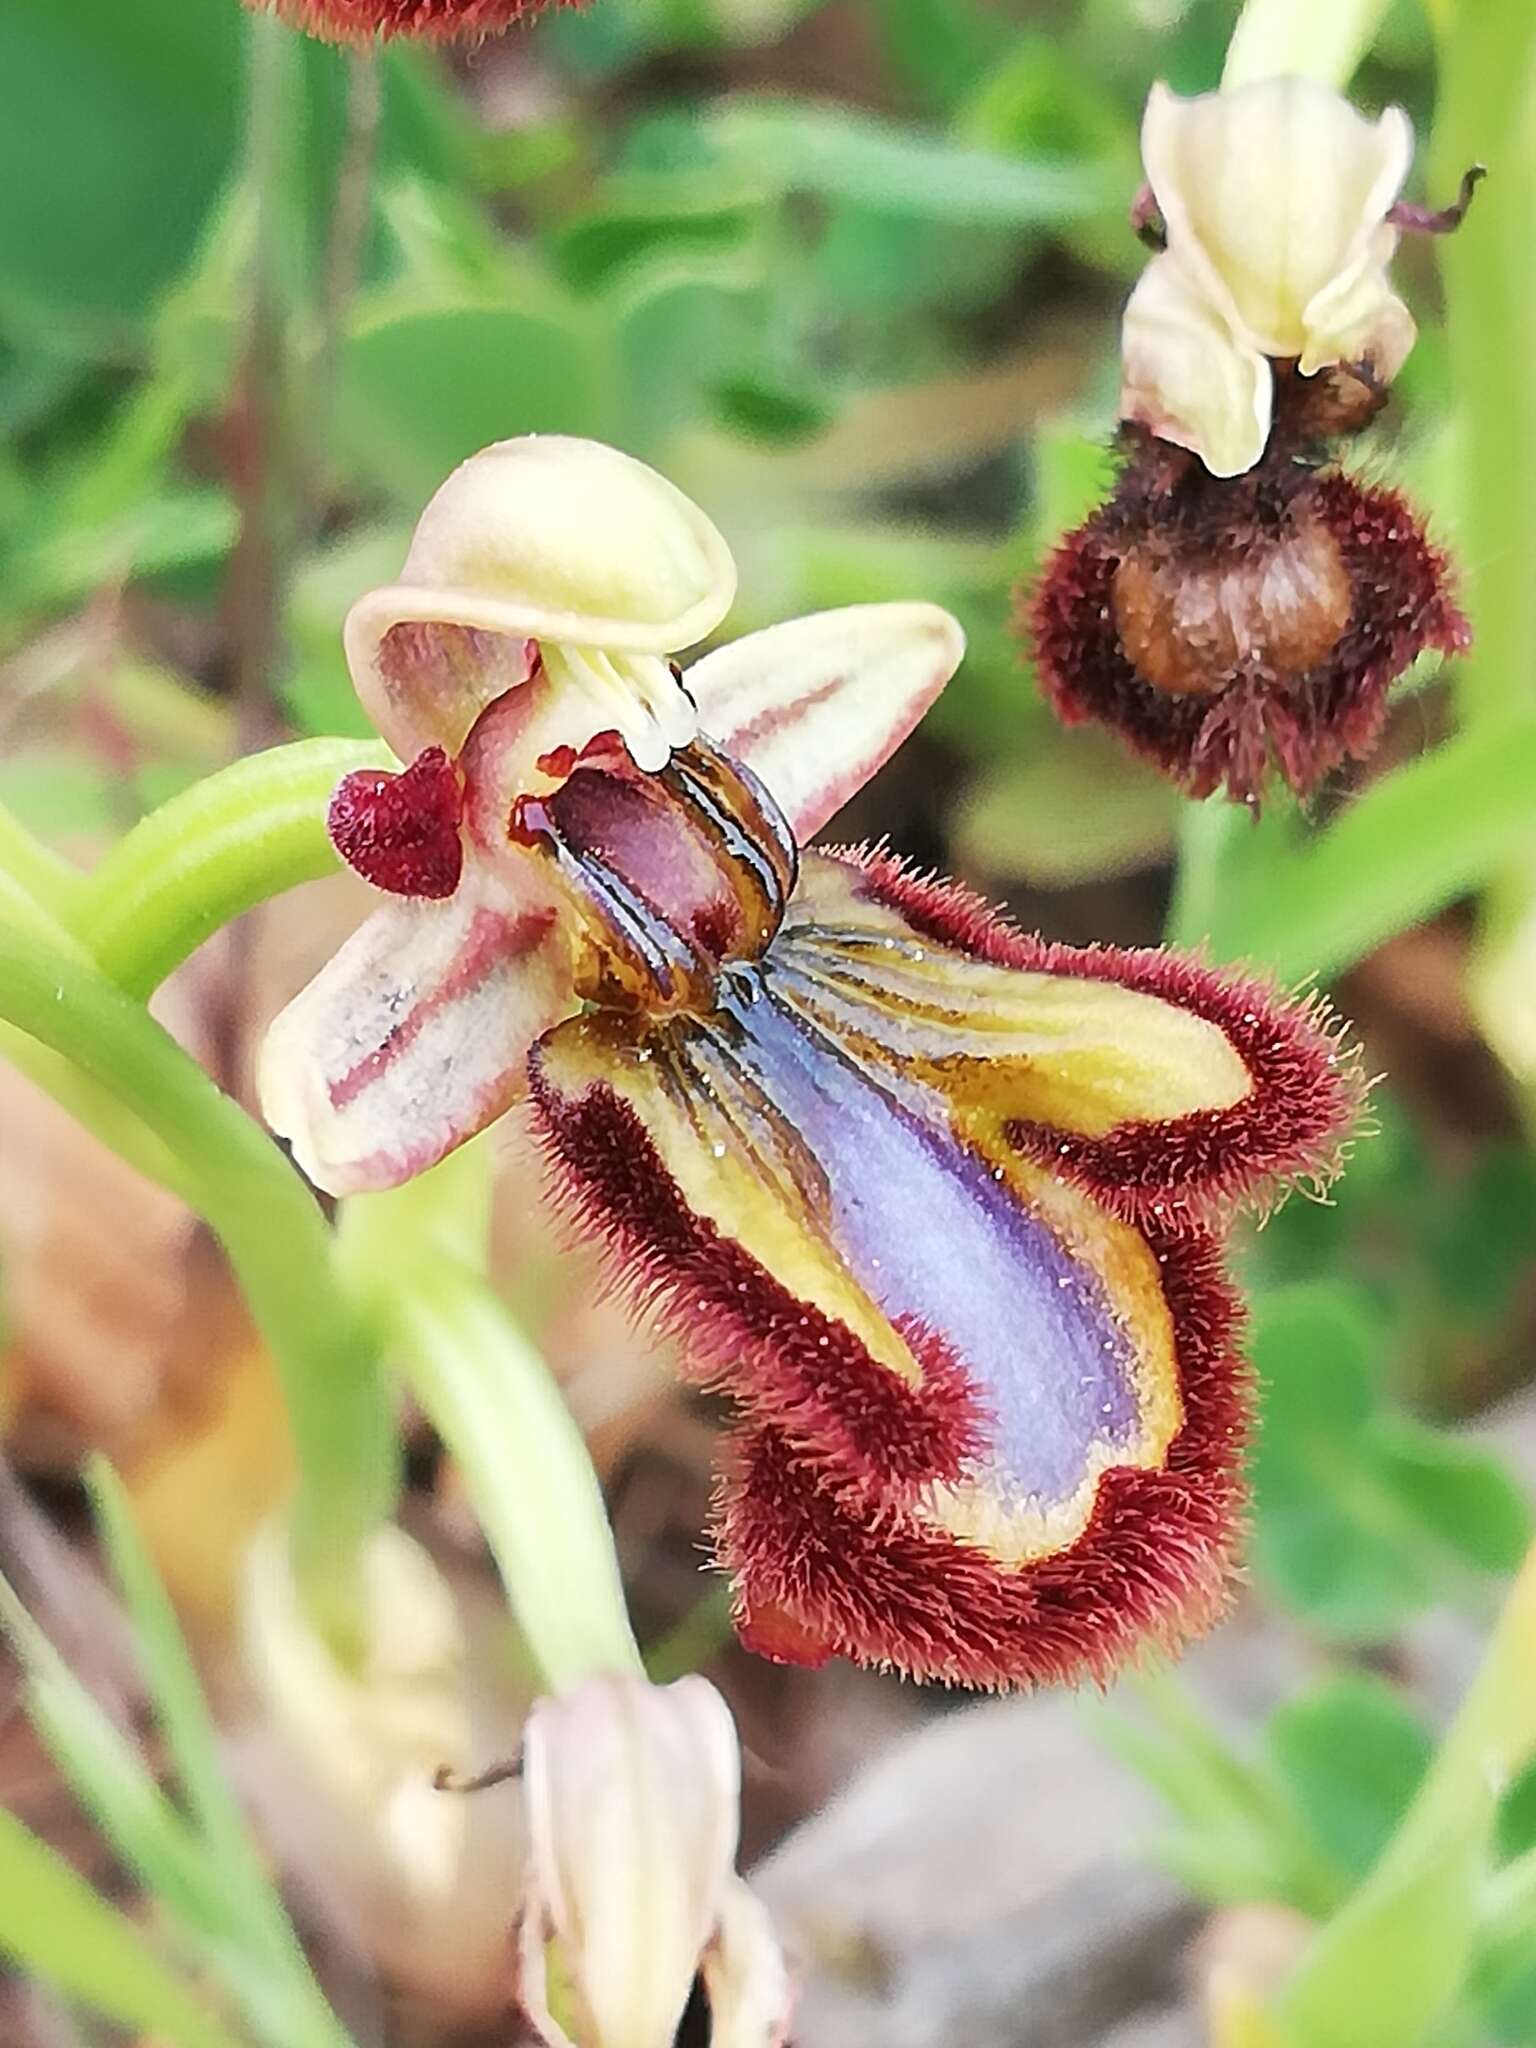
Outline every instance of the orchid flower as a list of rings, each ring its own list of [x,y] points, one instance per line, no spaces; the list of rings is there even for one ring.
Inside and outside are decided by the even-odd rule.
[[[1132,215],[1157,250],[1130,297],[1122,327],[1122,477],[1108,501],[1059,545],[1021,609],[1043,690],[1064,723],[1098,719],[1198,796],[1224,786],[1235,799],[1256,803],[1271,765],[1303,796],[1344,760],[1367,756],[1381,733],[1390,686],[1425,649],[1455,653],[1470,632],[1451,595],[1448,565],[1401,494],[1359,484],[1324,458],[1379,411],[1416,335],[1386,271],[1401,231],[1444,232],[1460,224],[1479,172],[1470,172],[1457,203],[1435,214],[1397,199],[1414,151],[1411,124],[1398,107],[1370,122],[1324,84],[1276,77],[1184,100],[1157,85],[1147,104],[1141,139],[1148,184]]]
[[[341,1190],[404,1179],[529,1092],[563,1206],[608,1247],[620,1287],[675,1327],[693,1371],[732,1396],[740,1419],[726,1455],[717,1548],[736,1580],[738,1628],[765,1653],[812,1662],[835,1652],[954,1682],[995,1686],[1107,1672],[1148,1636],[1171,1643],[1219,1611],[1237,1538],[1248,1405],[1223,1240],[1234,1213],[1288,1177],[1331,1173],[1359,1102],[1359,1078],[1323,1008],[1166,953],[1059,947],[1025,936],[960,888],[918,878],[887,854],[800,850],[910,728],[959,660],[959,629],[927,605],[858,607],[751,635],[703,658],[684,677],[701,728],[652,768],[529,624],[535,573],[565,591],[574,617],[598,573],[580,530],[558,564],[535,509],[479,497],[452,590],[364,600],[354,614],[407,635],[387,700],[395,733],[424,748],[399,777],[343,783],[331,816],[337,844],[366,873],[416,897],[380,911],[274,1025],[262,1069],[267,1114],[322,1185]],[[497,634],[467,570],[490,560],[511,589],[514,535],[527,550],[527,587]],[[347,632],[352,660],[380,645],[372,624]],[[673,550],[653,529],[637,540],[650,557]],[[381,703],[371,652],[359,686]]]

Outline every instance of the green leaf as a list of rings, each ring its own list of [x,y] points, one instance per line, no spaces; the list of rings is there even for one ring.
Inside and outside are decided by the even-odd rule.
[[[0,126],[0,316],[50,343],[112,348],[123,340],[190,259],[210,204],[229,171],[240,132],[242,16],[236,5],[186,4],[186,0],[68,0],[7,0],[0,12],[0,67],[13,117]]]
[[[285,705],[301,734],[370,740],[374,730],[357,697],[345,656],[342,633],[345,617],[353,603],[369,589],[396,580],[408,549],[411,528],[404,524],[358,527],[318,548],[295,572],[289,590],[287,637],[295,663],[281,685]]]
[[[1322,1848],[1352,1878],[1362,1877],[1378,1857],[1412,1800],[1432,1754],[1432,1737],[1398,1690],[1361,1672],[1332,1676],[1279,1707],[1266,1726],[1266,1740],[1274,1761]]]
[[[1091,729],[1071,731],[1049,724],[1040,729],[1022,760],[1005,762],[984,772],[964,796],[950,834],[956,864],[965,874],[1050,889],[1133,872],[1156,862],[1171,846],[1179,801],[1178,794],[1104,735]]]
[[[745,243],[738,248],[657,248],[627,267],[604,293],[596,309],[608,326],[618,353],[620,369],[615,379],[622,403],[622,445],[637,453],[653,453],[713,406],[715,389],[732,376],[748,372],[763,361],[770,313],[763,290],[764,276],[761,252]]]
[[[5,603],[18,608],[64,607],[105,586],[120,585],[140,577],[220,561],[231,551],[238,532],[238,516],[230,497],[217,487],[162,486],[149,489],[132,508],[95,520],[66,521],[47,511],[27,542],[4,566]]]
[[[244,1929],[253,1938],[260,1934],[285,1955],[291,1951],[291,1935],[255,1854],[243,1814],[231,1788],[208,1707],[165,1588],[145,1550],[120,1480],[103,1458],[96,1457],[88,1468],[87,1479],[105,1551],[123,1594],[141,1665],[182,1800],[229,1893],[242,1899]]]
[[[852,317],[886,316],[943,307],[959,311],[993,302],[1023,260],[1019,229],[1003,226],[972,226],[957,235],[954,223],[903,208],[833,199],[812,270],[817,296]],[[898,331],[879,337],[891,350],[889,358],[876,357],[890,376],[910,374],[911,335]]]
[[[884,0],[870,12],[870,27],[881,36],[890,63],[910,92],[939,113],[948,111],[1010,47],[1016,30],[1002,13],[976,0]]]
[[[1365,1428],[1375,1409],[1383,1328],[1380,1316],[1368,1297],[1345,1281],[1326,1280],[1274,1290],[1255,1304],[1252,1357],[1265,1390],[1262,1447],[1268,1461],[1305,1461],[1320,1439],[1344,1447]]]
[[[769,447],[792,447],[815,437],[833,422],[831,410],[812,395],[747,374],[723,380],[714,390],[714,409],[724,425],[744,439]]]
[[[587,209],[561,224],[552,242],[552,257],[561,277],[576,291],[600,289],[635,261],[658,254],[717,252],[738,249],[757,230],[766,194],[761,181],[750,177],[731,182],[715,170],[684,170],[670,173],[637,172],[612,180]]]
[[[1120,198],[1109,200],[1100,216],[1071,230],[1069,239],[1088,261],[1112,273],[1134,276],[1146,259],[1126,219],[1128,199],[1142,180],[1135,124],[1057,38],[1036,34],[1020,37],[959,114],[954,128],[958,140],[1022,159],[1115,167]]]
[[[1377,1410],[1383,1325],[1368,1299],[1343,1282],[1318,1282],[1277,1289],[1257,1302],[1252,1353],[1262,1384],[1261,1426],[1252,1461],[1256,1511],[1253,1559],[1271,1588],[1320,1627],[1345,1638],[1379,1638],[1389,1633],[1428,1599],[1431,1588],[1423,1557],[1403,1541],[1401,1514],[1383,1510],[1374,1490],[1367,1435]]]
[[[1142,1716],[1102,1707],[1089,1709],[1091,1723],[1108,1746],[1155,1789],[1183,1825],[1177,1832],[1154,1839],[1152,1853],[1202,1895],[1216,1902],[1279,1898],[1315,1916],[1330,1909],[1341,1889],[1337,1872],[1326,1863],[1296,1810],[1294,1800],[1267,1758],[1250,1759],[1238,1753],[1170,1674],[1154,1669],[1134,1683]]]
[[[349,2048],[323,1997],[255,1847],[224,1767],[216,1729],[168,1596],[134,1524],[130,1503],[114,1471],[98,1456],[89,1467],[88,1482],[106,1554],[123,1593],[143,1672],[182,1801],[198,1834],[204,1866],[205,1908],[217,1937],[221,1922],[230,1932],[219,1944],[224,1979],[261,2033],[288,2048],[302,2042],[321,2048]]]
[[[1421,921],[1473,888],[1529,839],[1532,788],[1536,786],[1536,718],[1523,716],[1483,724],[1383,777],[1297,851],[1243,867],[1222,891],[1211,937],[1218,958],[1252,959],[1287,980],[1313,973],[1330,978],[1398,931]]]
[[[210,1890],[195,1833],[158,1787],[138,1753],[70,1670],[7,1582],[0,1578],[0,1619],[26,1676],[26,1709],[60,1772],[117,1851],[183,1924],[210,1934],[225,1930],[218,1899]]]
[[[1375,1430],[1373,1448],[1383,1480],[1404,1506],[1433,1536],[1475,1568],[1497,1574],[1515,1571],[1532,1537],[1532,1515],[1525,1493],[1511,1472],[1492,1454],[1404,1417],[1386,1415]]]
[[[98,1895],[81,1876],[7,1810],[0,1807],[0,1948],[21,1971],[42,1979],[64,1995],[132,2031],[160,2036],[185,2048],[235,2048],[235,2039],[156,1953],[142,1930]]]
[[[418,505],[458,463],[490,442],[531,431],[585,435],[602,433],[608,400],[599,341],[590,317],[550,292],[527,292],[519,305],[480,303],[374,313],[357,328],[345,351],[338,398],[337,436],[359,468],[398,499]]]
[[[1020,228],[1080,220],[1112,203],[1115,175],[1100,165],[1066,165],[1051,160],[1026,161],[959,144],[844,109],[744,96],[709,112],[703,123],[704,136],[729,168],[754,174],[781,192],[798,191],[951,224]]]

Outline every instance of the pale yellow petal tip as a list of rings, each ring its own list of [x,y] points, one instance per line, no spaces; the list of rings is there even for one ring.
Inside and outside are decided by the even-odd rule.
[[[1271,420],[1273,381],[1268,361],[1256,349],[1242,344],[1170,253],[1155,257],[1134,289],[1122,322],[1121,418],[1143,425],[1158,438],[1197,453],[1213,475],[1228,477],[1244,473],[1258,462],[1267,443]]]
[[[1309,78],[1267,78],[1185,100],[1159,82],[1149,94],[1142,130],[1143,162],[1166,232],[1166,250],[1151,263],[1126,309],[1122,415],[1197,453],[1214,474],[1230,477],[1254,466],[1268,439],[1272,359],[1295,359],[1308,375],[1339,362],[1368,363],[1382,383],[1395,376],[1413,343],[1414,323],[1386,276],[1398,235],[1387,218],[1412,161],[1413,132],[1405,112],[1393,106],[1372,122],[1331,89]]]

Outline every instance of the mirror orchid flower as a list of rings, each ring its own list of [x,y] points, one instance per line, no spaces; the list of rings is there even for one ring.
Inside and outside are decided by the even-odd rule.
[[[1109,500],[1056,549],[1020,610],[1044,694],[1066,724],[1098,719],[1197,796],[1225,787],[1235,799],[1256,803],[1271,766],[1302,796],[1344,760],[1366,757],[1381,733],[1390,686],[1425,651],[1458,652],[1470,634],[1451,594],[1448,564],[1400,493],[1358,484],[1330,459],[1337,444],[1375,416],[1416,337],[1413,319],[1389,282],[1388,264],[1402,231],[1443,232],[1459,224],[1479,172],[1470,173],[1456,204],[1436,214],[1398,200],[1414,149],[1408,116],[1390,107],[1373,123],[1319,82],[1287,76],[1183,99],[1156,85],[1146,107],[1141,141],[1148,181],[1132,219],[1156,250],[1126,306],[1122,330],[1121,477]]]
[[[1291,1177],[1332,1173],[1359,1103],[1360,1078],[1325,1009],[1171,953],[1052,945],[1022,933],[961,888],[915,875],[888,853],[803,847],[911,727],[959,661],[959,629],[928,605],[857,607],[753,634],[703,657],[682,678],[698,728],[655,767],[528,625],[534,575],[553,575],[535,509],[478,498],[459,573],[491,560],[515,600],[499,633],[465,580],[428,596],[364,599],[347,640],[363,693],[419,751],[398,777],[348,778],[331,811],[337,846],[396,894],[274,1024],[262,1068],[267,1114],[321,1185],[342,1191],[407,1178],[527,1093],[550,1160],[552,1197],[607,1246],[619,1287],[676,1331],[693,1372],[731,1397],[739,1419],[725,1452],[716,1542],[736,1584],[739,1631],[766,1654],[813,1663],[835,1652],[952,1683],[1002,1686],[1106,1673],[1148,1638],[1173,1643],[1220,1611],[1238,1538],[1248,1397],[1224,1244],[1233,1215]],[[559,578],[575,611],[596,572],[575,530]],[[404,631],[386,695],[375,650]]]

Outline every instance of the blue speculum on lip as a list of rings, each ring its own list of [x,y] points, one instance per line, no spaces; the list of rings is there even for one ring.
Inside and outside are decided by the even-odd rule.
[[[771,959],[749,979],[732,977],[739,995],[715,1033],[755,1109],[756,1150],[763,1146],[765,1111],[778,1125],[793,1181],[816,1177],[821,1226],[858,1283],[891,1321],[921,1325],[947,1342],[971,1378],[989,1426],[988,1478],[1024,1500],[1047,1507],[1073,1498],[1099,1452],[1132,1449],[1141,1432],[1134,1352],[1097,1275],[1022,1203],[1002,1172],[953,1134],[937,1092],[870,1068],[796,1009],[777,986],[779,961]],[[687,1029],[674,1027],[675,1057],[721,1100],[725,1088],[718,1058],[699,1061]],[[754,1144],[748,1128],[734,1117],[741,1140]],[[785,967],[790,965],[794,939],[787,935]]]
[[[796,871],[792,842],[763,790],[725,758],[696,750],[644,784],[597,764],[580,772],[534,820],[599,936],[589,998],[596,1013],[553,1033],[542,1058],[547,1079],[564,1092],[607,1086],[636,1113],[685,1201],[722,1236],[739,1243],[784,1290],[852,1328],[878,1362],[920,1391],[935,1341],[965,1378],[979,1423],[976,1479],[999,1507],[1047,1517],[1071,1503],[1086,1511],[1085,1489],[1106,1466],[1156,1457],[1178,1405],[1156,1368],[1166,1362],[1155,1280],[1121,1241],[1135,1235],[1064,1193],[1047,1207],[1040,1172],[976,1135],[1014,1102],[1029,1059],[993,1058],[983,1023],[999,1006],[995,974],[944,948],[897,944],[877,922],[851,932],[817,923],[820,899],[837,900],[845,871],[816,855],[785,922]],[[948,974],[981,977],[950,1004],[942,994]]]
[[[1107,1673],[1143,1638],[1171,1641],[1217,1614],[1236,1545],[1248,1407],[1222,1228],[1247,1197],[1283,1175],[1332,1172],[1360,1092],[1325,1015],[1176,955],[1055,947],[1018,933],[961,889],[916,876],[882,854],[798,854],[781,816],[751,774],[701,742],[644,781],[606,755],[520,820],[571,891],[584,1012],[544,1034],[531,1061],[532,1090],[559,1180],[581,1221],[608,1241],[622,1287],[672,1323],[695,1370],[733,1396],[741,1414],[722,1468],[717,1551],[734,1573],[743,1639],[770,1656],[815,1663],[834,1651],[922,1676],[994,1685]]]

